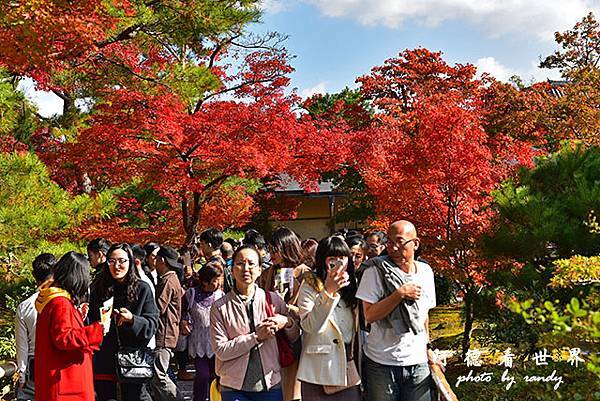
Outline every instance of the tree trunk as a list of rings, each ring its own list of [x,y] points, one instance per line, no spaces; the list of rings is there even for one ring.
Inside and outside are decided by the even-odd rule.
[[[197,234],[195,229],[190,232],[186,233],[186,237],[184,243],[182,247],[183,250],[191,252],[192,246],[195,243]]]
[[[465,292],[465,321],[463,337],[462,342],[462,353],[463,361],[469,348],[474,319],[474,314],[473,295],[471,289],[467,289]]]
[[[63,114],[64,116],[68,116],[76,111],[75,102],[73,98],[67,95],[66,94],[63,98],[64,103],[63,104]]]
[[[190,212],[189,207],[187,201],[182,201],[182,210],[183,226],[186,236],[182,247],[189,250],[195,241],[196,233],[196,229],[195,229],[197,222],[194,222]]]
[[[192,196],[191,205],[187,199],[181,201],[182,209],[183,225],[186,236],[183,246],[185,250],[191,250],[192,246],[195,242],[197,234],[197,227],[200,220],[201,208],[201,194],[195,191]]]

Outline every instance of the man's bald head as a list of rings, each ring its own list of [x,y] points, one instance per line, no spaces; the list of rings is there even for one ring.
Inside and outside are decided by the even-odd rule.
[[[415,252],[419,246],[419,239],[417,236],[416,228],[411,222],[404,220],[400,220],[390,224],[388,231],[388,239],[387,246],[388,254],[392,261],[403,268],[407,273],[413,268]]]
[[[410,222],[406,220],[400,220],[391,224],[388,229],[388,238],[396,238],[398,235],[405,239],[412,239],[417,237],[416,227]]]

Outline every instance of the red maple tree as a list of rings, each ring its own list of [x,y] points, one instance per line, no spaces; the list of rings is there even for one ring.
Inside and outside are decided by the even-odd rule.
[[[90,121],[90,127],[81,131],[76,142],[66,143],[49,163],[58,166],[69,165],[71,170],[57,170],[62,180],[69,180],[68,171],[78,176],[85,171],[96,188],[116,187],[133,179],[139,180],[141,186],[151,188],[168,200],[171,207],[179,210],[179,218],[174,221],[172,213],[158,220],[172,229],[163,231],[174,233],[173,226],[182,226],[186,245],[192,244],[199,228],[209,226],[231,227],[244,225],[255,211],[254,202],[245,182],[249,180],[256,182],[266,177],[275,177],[285,172],[309,186],[319,178],[319,172],[337,165],[343,147],[339,146],[340,137],[334,127],[317,129],[309,117],[296,115],[294,108],[298,100],[296,96],[283,93],[288,80],[284,78],[268,81],[260,78],[260,74],[270,74],[273,69],[289,71],[284,58],[274,53],[272,58],[257,58],[250,54],[254,84],[242,86],[234,92],[235,100],[217,100],[206,102],[192,114],[181,99],[166,91],[155,94],[148,94],[122,89],[107,92]]]
[[[388,60],[380,67],[375,67],[370,75],[359,78],[363,95],[371,100],[376,111],[373,125],[362,133],[362,142],[371,144],[359,159],[363,162],[360,170],[368,189],[374,196],[379,224],[403,218],[413,221],[417,227],[426,247],[426,256],[433,266],[457,282],[465,294],[465,306],[466,318],[463,351],[468,348],[473,319],[473,295],[480,285],[485,285],[487,273],[499,265],[484,258],[478,248],[478,240],[489,228],[495,213],[491,207],[492,191],[518,167],[533,163],[533,151],[528,143],[499,130],[493,133],[485,130],[486,117],[490,111],[485,99],[488,77],[482,81],[475,78],[476,70],[472,65],[448,65],[440,55],[424,49],[405,50],[396,58]]]
[[[218,2],[191,1],[166,3],[131,0],[95,1],[79,3],[44,0],[34,3],[8,3],[0,5],[0,41],[9,45],[0,49],[0,63],[16,75],[33,77],[41,88],[52,90],[65,101],[64,115],[75,112],[74,100],[89,96],[94,102],[91,111],[66,127],[45,126],[30,139],[42,159],[51,167],[54,180],[74,192],[111,190],[118,194],[120,214],[111,221],[92,224],[79,234],[88,237],[113,232],[112,238],[140,236],[139,241],[149,236],[174,243],[191,245],[198,230],[209,225],[224,227],[244,225],[256,208],[252,194],[263,179],[274,180],[283,172],[309,186],[320,177],[320,171],[336,164],[343,153],[334,127],[315,125],[309,117],[297,114],[298,97],[284,93],[292,70],[278,36],[271,34],[263,39],[244,35],[244,25],[257,19],[257,1],[226,0]]]

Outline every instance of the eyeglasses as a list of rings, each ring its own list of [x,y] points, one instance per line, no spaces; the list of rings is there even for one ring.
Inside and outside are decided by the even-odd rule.
[[[122,258],[116,259],[110,258],[112,259],[108,259],[107,261],[109,265],[113,266],[117,265],[117,263],[122,266],[129,262],[129,260],[127,259]]]
[[[244,269],[247,265],[249,268],[249,269],[253,269],[259,267],[259,264],[252,262],[237,262],[239,263],[234,263],[234,267],[236,267],[240,269]]]
[[[408,244],[418,239],[414,238],[406,241],[399,240],[401,241],[394,241],[388,238],[387,245],[394,249],[404,249]]]
[[[379,244],[372,243],[367,246],[371,249],[377,249],[381,246],[383,245]]]

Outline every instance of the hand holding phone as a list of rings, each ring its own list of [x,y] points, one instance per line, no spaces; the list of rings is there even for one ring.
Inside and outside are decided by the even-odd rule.
[[[335,294],[340,289],[348,285],[349,285],[349,276],[345,269],[346,266],[343,259],[336,259],[328,262],[328,269],[326,279],[324,284],[327,292],[331,295]]]
[[[103,327],[104,335],[106,335],[110,329],[111,322],[111,318],[113,314],[113,299],[112,297],[102,303],[104,304],[100,308],[100,321]]]

